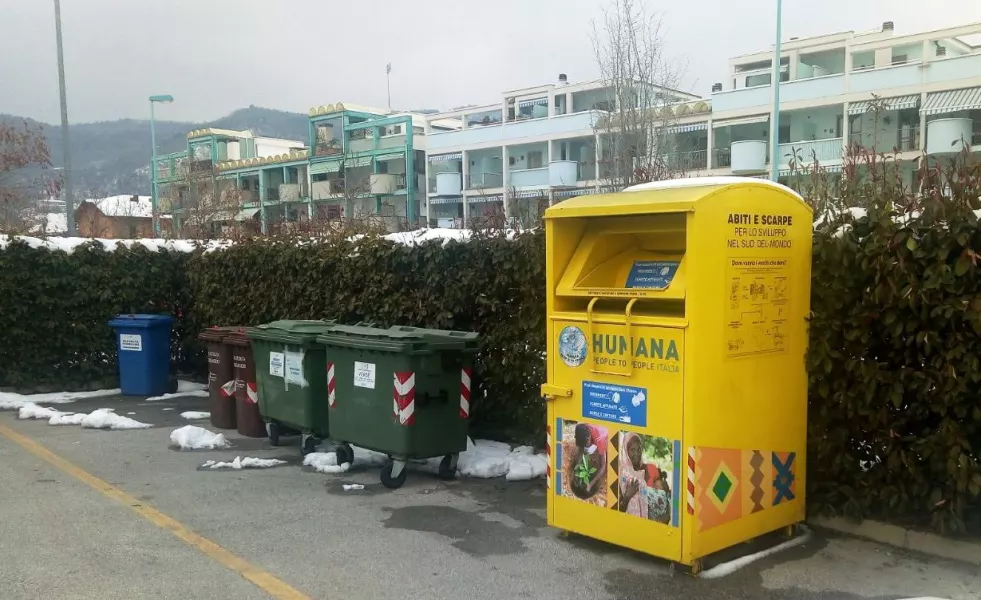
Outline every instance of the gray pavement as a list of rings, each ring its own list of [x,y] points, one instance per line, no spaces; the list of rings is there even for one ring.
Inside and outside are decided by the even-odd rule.
[[[981,575],[976,567],[915,556],[858,540],[817,535],[807,544],[764,559],[722,579],[707,581],[672,572],[664,562],[581,537],[562,537],[545,523],[544,483],[464,480],[442,482],[428,474],[412,472],[404,488],[392,492],[379,485],[377,470],[356,471],[333,477],[301,468],[297,445],[277,448],[226,432],[235,445],[232,450],[183,452],[169,448],[169,432],[185,423],[179,412],[205,409],[205,399],[186,398],[157,402],[115,398],[75,402],[63,409],[84,412],[107,406],[156,427],[147,430],[107,432],[48,426],[44,421],[17,421],[15,413],[0,412],[0,422],[141,501],[154,507],[241,558],[316,599],[400,600],[533,598],[537,600],[608,599],[892,599],[922,596],[981,600]],[[249,599],[271,597],[235,572],[0,435],[0,599],[182,598]],[[200,471],[197,467],[207,459],[232,460],[236,455],[288,459],[288,466],[253,471]],[[343,492],[341,483],[364,483],[364,491]]]

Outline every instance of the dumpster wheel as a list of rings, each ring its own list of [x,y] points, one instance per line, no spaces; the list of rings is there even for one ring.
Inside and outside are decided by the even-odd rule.
[[[455,479],[457,470],[458,454],[448,454],[443,457],[438,468],[438,477],[443,480],[451,480]]]
[[[302,434],[301,439],[301,454],[305,456],[316,451],[318,443],[318,439],[313,434]]]
[[[382,468],[380,478],[381,482],[386,488],[393,489],[399,489],[404,483],[407,476],[407,470],[404,462],[389,459]],[[393,472],[398,474],[393,476]]]
[[[280,428],[277,422],[270,421],[266,423],[266,430],[268,438],[270,445],[275,447],[280,445]]]
[[[335,451],[337,464],[341,465],[345,463],[353,464],[354,460],[354,452],[350,444],[342,443],[336,447]]]

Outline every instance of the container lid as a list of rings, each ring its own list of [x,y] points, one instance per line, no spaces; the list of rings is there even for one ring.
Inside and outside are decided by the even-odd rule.
[[[111,327],[149,328],[168,325],[172,324],[174,318],[168,315],[154,314],[119,314],[107,323]]]
[[[395,331],[407,333],[413,333],[442,343],[449,342],[459,345],[460,348],[466,350],[476,350],[478,346],[479,334],[475,332],[436,329],[420,328],[408,326],[392,326],[389,331]]]
[[[317,335],[325,333],[335,327],[335,321],[311,320],[279,320],[247,329],[247,334],[250,339],[276,342],[299,345],[312,345],[316,340]]]
[[[241,329],[240,327],[216,327],[218,326],[206,329],[199,333],[198,339],[202,341],[217,343],[223,341],[225,337]]]
[[[429,339],[417,333],[396,331],[367,326],[356,326],[336,326],[326,333],[317,337],[317,341],[326,346],[342,347],[378,351],[384,351],[408,354],[429,354],[443,344]]]
[[[248,328],[244,327],[230,327],[224,336],[223,341],[228,344],[236,346],[250,346],[250,340],[248,336]]]

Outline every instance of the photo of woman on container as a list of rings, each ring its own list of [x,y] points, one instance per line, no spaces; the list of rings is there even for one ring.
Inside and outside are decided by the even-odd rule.
[[[666,439],[626,432],[621,432],[621,440],[619,478],[619,501],[618,510],[631,515],[665,524],[670,524],[671,514],[671,493],[669,483],[670,475],[663,465],[672,465],[670,443]]]

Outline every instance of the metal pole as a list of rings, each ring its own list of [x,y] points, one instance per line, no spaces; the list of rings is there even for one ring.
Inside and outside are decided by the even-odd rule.
[[[776,36],[773,63],[773,71],[771,84],[773,92],[773,105],[771,119],[771,141],[770,156],[771,180],[777,182],[779,178],[779,138],[780,116],[779,112],[780,96],[782,16],[782,0],[776,0]]]
[[[391,103],[390,80],[390,75],[392,68],[392,64],[387,62],[386,69],[386,78],[387,88],[388,108],[391,112]]]
[[[155,132],[155,120],[154,101],[150,99],[151,158],[150,174],[151,182],[152,228],[154,237],[158,238],[160,233],[159,228],[158,205],[157,196],[157,178],[156,155]]]
[[[60,0],[54,0],[57,56],[59,83],[63,163],[63,186],[66,209],[66,222],[67,228],[66,235],[70,237],[75,233],[74,206],[71,176],[71,164],[69,131],[63,50],[60,8]]]

